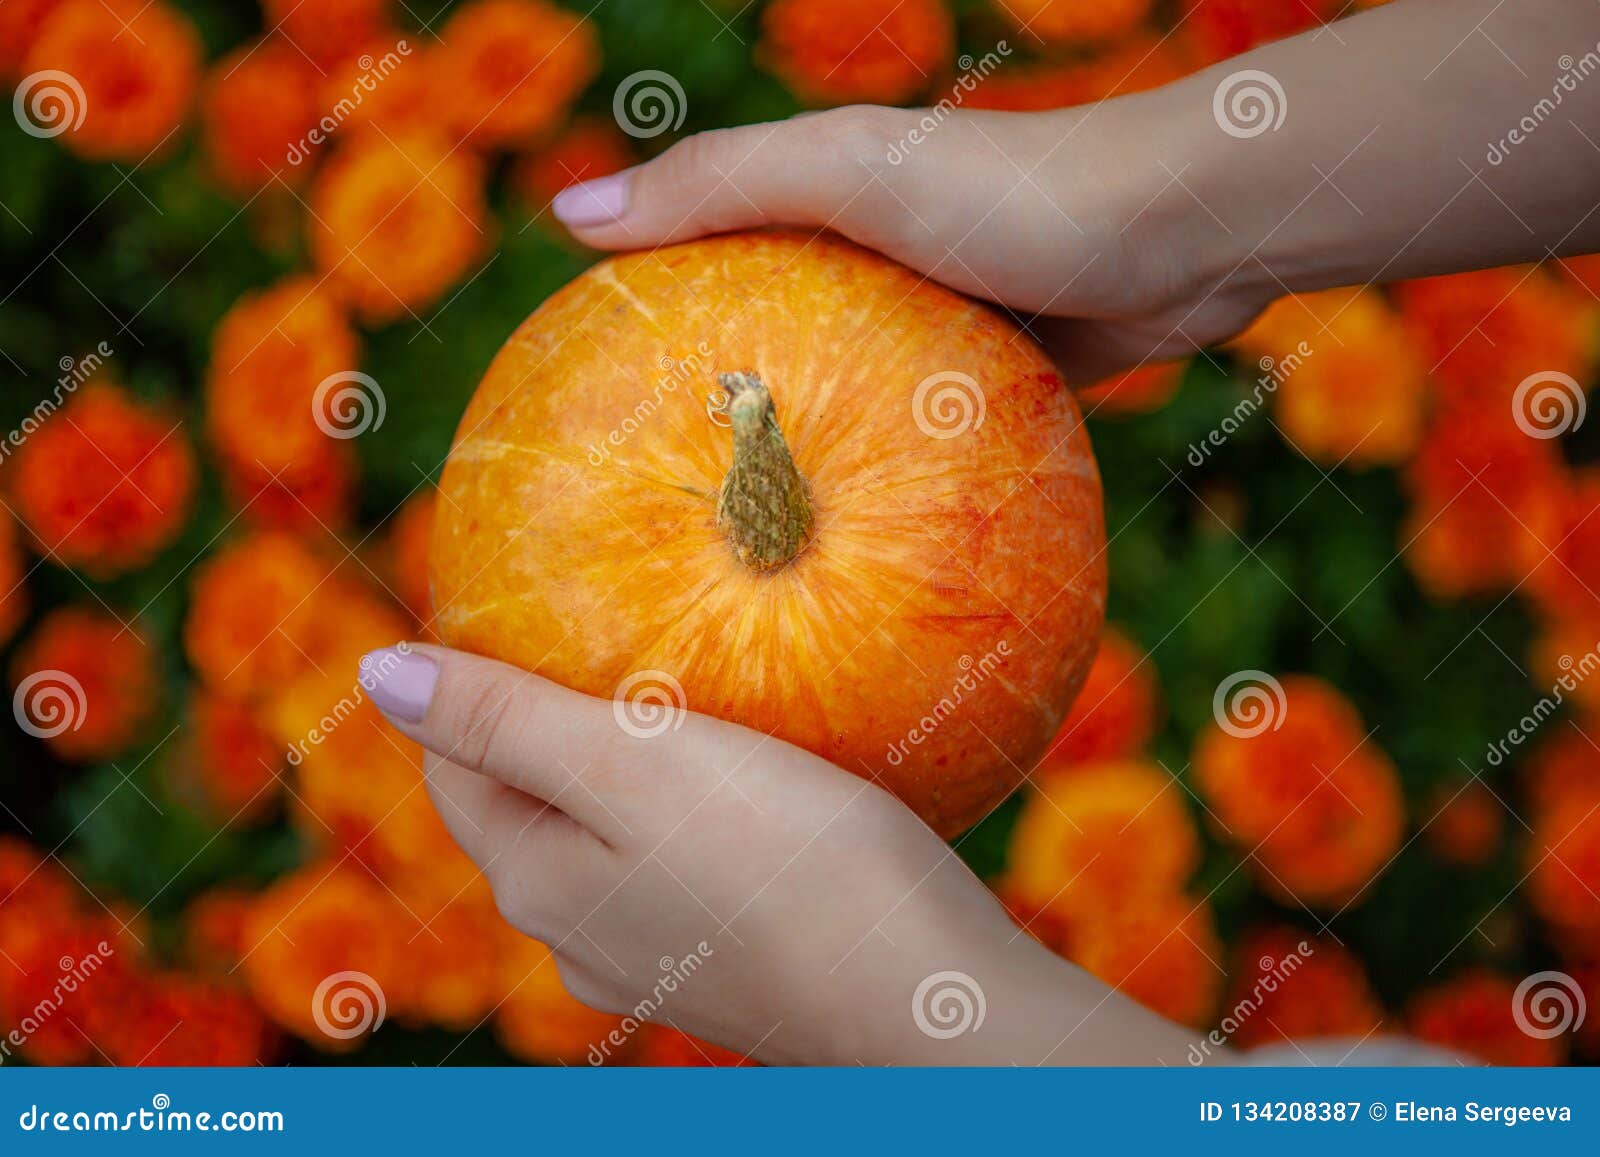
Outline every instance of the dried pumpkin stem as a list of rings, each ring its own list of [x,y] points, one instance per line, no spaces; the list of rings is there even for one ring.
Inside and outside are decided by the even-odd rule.
[[[757,571],[777,569],[801,554],[814,527],[809,484],[796,468],[777,421],[770,393],[755,373],[719,373],[718,382],[728,399],[726,409],[733,436],[733,462],[720,491],[716,523],[728,537],[741,561]]]

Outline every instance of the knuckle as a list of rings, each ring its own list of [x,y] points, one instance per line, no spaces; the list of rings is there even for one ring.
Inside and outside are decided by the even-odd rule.
[[[454,749],[447,754],[451,761],[472,771],[482,772],[491,762],[494,754],[507,740],[507,731],[512,717],[513,689],[491,679],[476,681],[463,697],[462,706],[453,722],[456,739]]]
[[[805,134],[815,134],[821,152],[836,163],[861,171],[864,177],[869,173],[881,173],[890,169],[889,148],[905,115],[903,110],[867,105],[842,107],[794,122]]]

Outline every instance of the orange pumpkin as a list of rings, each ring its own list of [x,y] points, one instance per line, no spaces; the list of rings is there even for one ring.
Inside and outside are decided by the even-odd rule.
[[[500,658],[587,693],[616,698],[618,721],[640,736],[672,725],[675,709],[696,710],[770,732],[891,789],[944,836],[979,820],[1029,772],[1059,726],[1092,660],[1106,593],[1099,478],[1075,402],[1042,352],[996,313],[832,235],[763,232],[727,236],[605,260],[546,301],[501,350],[467,409],[444,473],[430,566],[438,631],[446,644]]]

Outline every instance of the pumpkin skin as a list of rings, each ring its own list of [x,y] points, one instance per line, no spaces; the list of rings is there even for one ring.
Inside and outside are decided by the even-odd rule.
[[[1098,473],[1076,405],[1048,358],[1015,326],[989,309],[833,235],[756,231],[608,258],[551,297],[509,338],[470,402],[443,472],[430,564],[435,626],[445,644],[506,661],[588,694],[613,698],[648,722],[649,699],[765,730],[891,790],[945,838],[980,820],[1029,773],[1063,720],[1094,656],[1105,597],[1104,529]],[[765,384],[813,515],[808,539],[797,556],[761,570],[742,560],[717,512],[735,452],[719,374],[748,374]]]

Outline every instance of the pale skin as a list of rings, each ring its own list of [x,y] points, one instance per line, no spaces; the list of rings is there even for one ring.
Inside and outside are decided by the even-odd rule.
[[[1318,32],[1262,48],[1161,89],[1088,108],[1033,114],[954,112],[907,149],[921,111],[855,107],[691,137],[645,165],[564,193],[553,210],[582,242],[603,249],[639,248],[776,223],[829,227],[957,289],[1020,314],[1074,382],[1191,351],[1234,335],[1275,296],[1600,251],[1600,78],[1580,79],[1551,109],[1535,113],[1566,70],[1558,61],[1600,50],[1600,6],[1592,0],[1404,0]],[[886,791],[761,732],[685,712],[678,727],[641,739],[620,728],[611,705],[487,659],[418,644],[400,672],[372,692],[394,724],[428,750],[428,787],[452,835],[483,869],[507,920],[553,948],[564,981],[579,1000],[606,1011],[630,1012],[656,988],[664,959],[702,958],[694,976],[661,1002],[655,1018],[773,1064],[1187,1064],[1199,1034],[1161,1019],[1023,935],[960,858]],[[1287,104],[1279,129],[1243,139],[1220,131],[1212,98],[1227,76],[1250,68],[1279,81]],[[985,995],[983,1027],[945,1038],[922,1031],[911,1011],[918,984],[943,971],[965,973]]]

